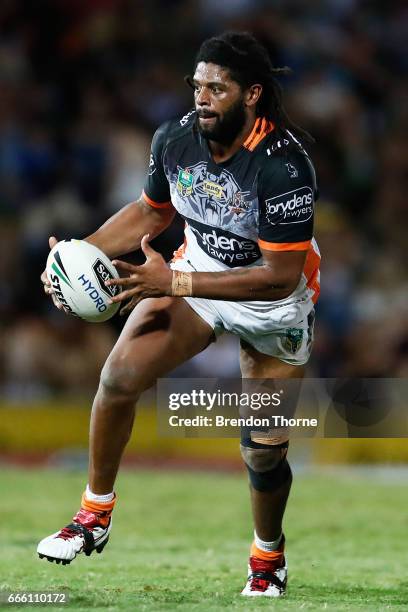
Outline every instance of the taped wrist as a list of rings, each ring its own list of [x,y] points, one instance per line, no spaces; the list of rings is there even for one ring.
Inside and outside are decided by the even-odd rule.
[[[181,297],[185,297],[192,296],[192,273],[173,270],[172,279],[172,296]]]

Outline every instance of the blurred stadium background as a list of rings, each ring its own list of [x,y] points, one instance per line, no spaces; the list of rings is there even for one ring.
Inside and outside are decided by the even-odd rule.
[[[139,196],[143,185],[152,133],[163,120],[186,113],[193,103],[182,77],[191,70],[194,56],[202,39],[226,29],[250,30],[267,46],[276,65],[289,65],[295,72],[282,82],[286,92],[286,106],[297,122],[313,134],[317,143],[309,149],[317,169],[320,191],[315,231],[323,255],[321,299],[318,305],[315,347],[309,376],[406,377],[408,370],[407,259],[406,247],[408,167],[408,86],[406,78],[408,60],[404,48],[408,35],[407,3],[354,0],[41,0],[3,0],[0,7],[0,454],[3,459],[60,463],[84,463],[89,408],[102,364],[123,324],[119,317],[109,324],[91,325],[60,315],[43,295],[39,279],[48,253],[48,235],[83,237],[123,205]],[[179,441],[156,439],[152,395],[146,396],[128,456],[179,458],[238,461],[236,441]],[[300,461],[408,461],[406,442],[330,441],[299,445]],[[173,374],[186,377],[238,375],[237,341],[228,336]],[[154,245],[169,257],[181,238],[182,225],[177,221]]]

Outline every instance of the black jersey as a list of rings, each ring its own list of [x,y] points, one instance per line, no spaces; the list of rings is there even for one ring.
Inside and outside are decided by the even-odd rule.
[[[149,170],[144,189],[145,200],[154,207],[174,207],[185,220],[185,244],[181,252],[198,271],[209,271],[262,264],[261,249],[274,250],[306,250],[315,254],[312,265],[308,255],[308,268],[313,267],[313,278],[317,279],[318,249],[313,237],[313,214],[317,191],[315,174],[311,160],[290,132],[281,142],[276,140],[272,123],[263,118],[258,118],[251,133],[241,148],[226,162],[214,163],[207,141],[200,134],[197,128],[195,110],[180,119],[167,122],[158,129],[153,137]]]

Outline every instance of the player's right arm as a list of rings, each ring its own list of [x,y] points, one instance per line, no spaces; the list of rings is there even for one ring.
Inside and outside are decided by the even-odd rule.
[[[89,236],[85,240],[98,247],[111,259],[120,255],[128,253],[140,248],[140,244],[144,235],[148,233],[151,239],[158,235],[169,226],[175,216],[175,209],[166,203],[158,208],[148,203],[147,197],[144,192],[137,201],[130,203],[111,217],[95,232]]]
[[[153,239],[171,224],[175,214],[175,209],[171,206],[154,207],[146,201],[147,195],[143,194],[138,200],[128,204],[105,222],[96,232],[84,239],[101,249],[110,259],[139,249],[142,238],[146,233]],[[45,293],[51,295],[55,306],[61,310],[62,306],[55,297],[45,270],[44,270],[41,277]],[[50,249],[57,243],[57,239],[51,236],[49,242]]]

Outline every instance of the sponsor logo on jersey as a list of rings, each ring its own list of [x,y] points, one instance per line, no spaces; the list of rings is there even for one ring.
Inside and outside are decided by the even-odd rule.
[[[119,287],[115,285],[106,286],[104,283],[107,280],[113,279],[114,277],[110,271],[102,261],[98,258],[95,262],[92,267],[96,277],[99,285],[102,291],[108,295],[108,297],[113,297],[119,292]]]
[[[226,231],[222,231],[217,228],[212,228],[205,225],[189,219],[188,224],[194,235],[200,248],[211,257],[220,261],[230,267],[236,267],[251,263],[257,260],[261,255],[257,244],[251,240],[236,235]]]
[[[203,189],[208,195],[213,196],[217,199],[221,199],[224,193],[224,190],[222,186],[218,185],[218,184],[208,180],[203,181]]]
[[[273,225],[284,224],[300,223],[308,221],[312,216],[313,212],[313,192],[310,187],[306,186],[297,189],[266,200],[266,214],[268,221]]]
[[[187,170],[180,169],[178,175],[176,187],[179,194],[183,196],[188,196],[192,194],[193,188],[193,174]]]
[[[295,166],[290,163],[286,163],[285,165],[289,174],[290,178],[297,178],[298,176],[298,171]]]
[[[303,330],[295,328],[288,328],[285,333],[285,337],[283,343],[286,349],[294,355],[300,348],[302,343],[303,337]]]

